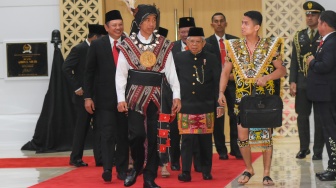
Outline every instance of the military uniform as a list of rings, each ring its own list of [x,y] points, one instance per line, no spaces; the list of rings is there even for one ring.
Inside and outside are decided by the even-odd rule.
[[[320,36],[317,30],[317,28],[314,30],[307,28],[296,33],[293,40],[293,44],[291,61],[289,83],[296,83],[295,111],[298,115],[297,120],[299,137],[300,141],[300,150],[296,157],[299,158],[305,158],[306,154],[310,153],[309,147],[310,139],[309,117],[311,113],[312,105],[312,101],[308,100],[306,88],[307,84],[307,73],[308,67],[305,62],[308,55],[314,55],[316,51],[320,41]],[[314,112],[315,131],[313,151],[315,156],[321,156],[323,149],[324,144],[322,132],[322,128],[316,120],[317,116]],[[315,2],[306,2],[303,6],[304,9],[307,10],[306,14],[312,14],[320,12],[321,7],[317,6]]]

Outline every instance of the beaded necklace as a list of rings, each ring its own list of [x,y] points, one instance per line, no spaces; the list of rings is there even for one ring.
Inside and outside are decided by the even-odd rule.
[[[154,30],[153,34],[153,38],[155,38],[148,44],[144,44],[139,41],[137,37],[137,35],[134,31],[130,37],[131,41],[136,45],[138,46],[138,47],[141,51],[145,51],[150,50],[148,51],[153,51],[153,50],[159,42],[158,40],[160,35],[157,32],[157,30]]]

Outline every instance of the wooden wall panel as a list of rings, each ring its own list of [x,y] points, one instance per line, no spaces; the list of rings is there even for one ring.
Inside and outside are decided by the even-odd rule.
[[[170,0],[166,1],[160,0],[144,0],[136,2],[143,4],[155,4],[160,10],[161,14],[161,18],[160,25],[168,29],[169,31],[168,38],[173,41],[175,41],[175,27],[176,23],[174,19],[174,9],[177,13],[177,18],[187,16],[189,16],[189,10],[192,9],[192,16],[195,18],[196,26],[204,28],[205,34],[207,36],[213,35],[213,30],[210,25],[211,21],[211,16],[216,12],[222,12],[226,17],[228,22],[227,33],[233,34],[241,37],[241,29],[240,29],[243,13],[249,10],[256,10],[261,11],[262,9],[261,0],[245,1],[247,0],[213,0],[209,1],[199,0]],[[105,0],[105,11],[116,9],[120,10],[124,20],[125,30],[129,34],[131,21],[133,20],[133,17],[128,10],[123,2],[118,0]]]

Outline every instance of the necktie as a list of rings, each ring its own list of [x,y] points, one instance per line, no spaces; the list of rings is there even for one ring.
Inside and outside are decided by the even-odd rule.
[[[314,30],[311,30],[310,33],[310,37],[309,37],[311,41],[313,40],[314,36]]]
[[[188,47],[189,46],[186,46],[184,47],[185,51],[189,50]]]
[[[318,47],[320,48],[323,44],[324,41],[321,39]]]
[[[222,65],[224,65],[225,61],[226,54],[225,47],[223,40],[224,39],[220,39],[219,41],[220,45],[220,49],[221,57]]]
[[[117,42],[119,41],[115,40],[114,43],[114,45],[112,51],[113,56],[115,65],[117,66],[118,56],[119,54],[117,48]]]

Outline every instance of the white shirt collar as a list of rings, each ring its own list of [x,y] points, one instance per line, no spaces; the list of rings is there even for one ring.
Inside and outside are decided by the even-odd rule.
[[[331,32],[325,35],[322,39],[324,42],[326,38],[331,34],[335,32],[336,32],[336,31],[332,31],[334,32]]]
[[[219,37],[216,33],[215,36],[218,42],[219,42],[220,39],[226,40],[226,35],[224,33],[223,37]]]
[[[181,40],[181,51],[185,51],[186,44]]]
[[[144,39],[146,38],[141,35],[141,31],[139,31],[137,35],[137,36],[141,42],[145,44],[148,44],[152,41],[153,35],[152,33],[148,38],[149,39]]]
[[[85,41],[88,45],[89,47],[90,45],[90,43],[86,37]]]
[[[112,49],[113,48],[115,39],[113,39],[109,34],[109,38],[111,45]],[[121,43],[121,36],[118,40],[117,38],[118,43]]]

